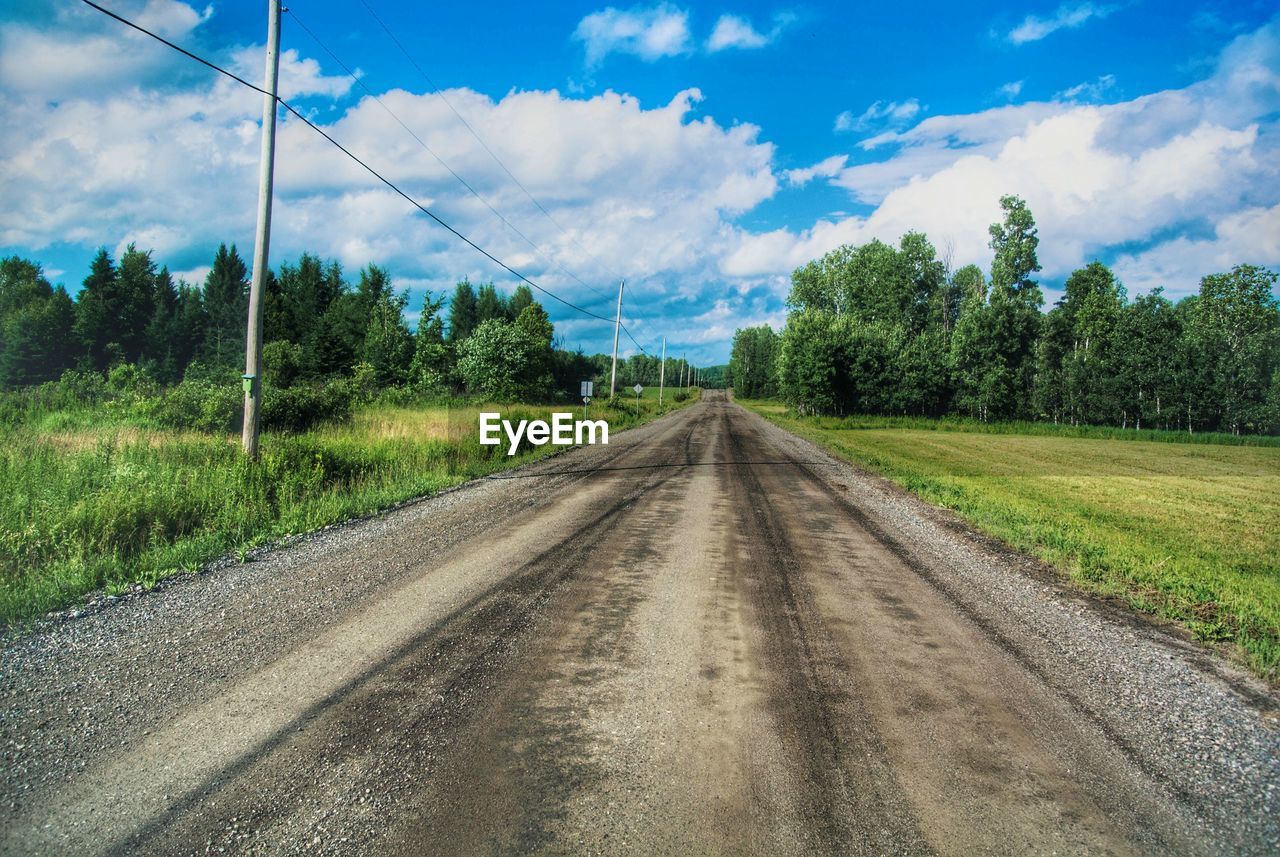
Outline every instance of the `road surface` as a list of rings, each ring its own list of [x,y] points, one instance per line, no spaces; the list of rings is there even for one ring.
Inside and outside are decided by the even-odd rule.
[[[341,528],[21,637],[4,650],[0,850],[17,854],[225,853],[570,854],[1266,853],[1280,845],[1280,773],[1274,696],[1192,644],[1059,587],[1045,570],[711,393],[705,401],[597,447],[578,450]]]

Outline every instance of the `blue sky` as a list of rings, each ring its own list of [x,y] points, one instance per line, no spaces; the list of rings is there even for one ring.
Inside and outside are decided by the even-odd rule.
[[[855,3],[434,4],[367,0],[413,58],[402,55],[360,2],[297,2],[284,19],[282,85],[285,97],[412,195],[518,269],[559,294],[609,316],[616,275],[628,277],[627,325],[647,347],[667,335],[670,351],[702,363],[722,362],[735,327],[784,320],[789,271],[843,242],[892,241],[912,227],[926,231],[953,265],[989,263],[985,229],[1003,192],[1024,195],[1041,224],[1043,281],[1051,301],[1070,270],[1096,257],[1114,266],[1133,294],[1162,285],[1174,297],[1194,291],[1200,276],[1242,262],[1280,266],[1280,162],[1276,146],[1280,99],[1280,25],[1273,2]],[[21,1],[0,11],[0,104],[9,120],[0,131],[0,252],[30,255],[74,292],[99,244],[117,253],[132,240],[194,283],[223,239],[251,249],[260,99],[72,0]],[[424,290],[445,290],[461,275],[512,287],[512,279],[372,181],[298,122],[281,124],[272,264],[308,251],[340,259],[352,274],[368,260],[386,264],[417,310]],[[266,4],[109,0],[103,4],[147,25],[258,82]],[[546,301],[566,345],[606,351],[609,326]],[[551,216],[533,203],[452,113],[451,104]],[[433,93],[414,62],[446,93],[448,105]],[[360,74],[354,84],[328,52]],[[476,188],[477,200],[440,162]]]

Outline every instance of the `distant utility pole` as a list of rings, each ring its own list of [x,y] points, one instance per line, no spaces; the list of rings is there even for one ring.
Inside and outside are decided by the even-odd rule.
[[[247,324],[245,373],[243,379],[245,397],[242,443],[248,457],[256,459],[258,451],[259,422],[262,398],[261,359],[263,331],[262,318],[263,287],[268,271],[269,240],[273,189],[273,175],[277,106],[280,29],[280,0],[268,0],[268,36],[265,55],[264,96],[260,164],[259,204]]]
[[[661,407],[663,403],[664,388],[665,382],[665,362],[666,340],[664,335],[662,342],[662,354],[660,366],[660,382],[659,405]]]
[[[621,310],[625,280],[621,280],[618,293],[616,319],[615,322],[615,333],[613,343],[612,363],[610,389],[610,400],[615,396],[617,362],[617,358],[620,328]]]

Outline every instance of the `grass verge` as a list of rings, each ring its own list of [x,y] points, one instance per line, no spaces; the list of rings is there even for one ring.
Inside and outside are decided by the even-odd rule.
[[[263,434],[260,461],[248,462],[240,452],[238,437],[158,429],[121,423],[105,413],[98,422],[81,413],[65,420],[46,414],[39,423],[0,431],[0,622],[13,628],[45,612],[69,606],[86,593],[102,589],[114,594],[139,584],[147,588],[171,574],[193,571],[219,556],[243,552],[284,537],[361,516],[547,455],[553,447],[527,447],[508,458],[505,445],[487,448],[478,443],[478,414],[483,410],[499,411],[508,419],[543,419],[566,406],[467,406],[457,407],[366,407],[346,421],[297,434]],[[669,395],[660,409],[655,398],[592,404],[589,417],[609,421],[611,433],[632,427],[696,400],[696,392],[679,404]]]
[[[1275,438],[1253,439],[1249,446],[1232,437],[1227,443],[1183,442],[1171,437],[1113,434],[1116,430],[1038,429],[1021,432],[1017,426],[966,427],[952,422],[863,417],[837,418],[796,417],[778,402],[738,401],[765,418],[887,478],[936,505],[950,509],[982,531],[1050,563],[1087,591],[1120,598],[1138,610],[1181,622],[1202,640],[1231,644],[1253,672],[1273,683],[1280,679],[1280,446]]]

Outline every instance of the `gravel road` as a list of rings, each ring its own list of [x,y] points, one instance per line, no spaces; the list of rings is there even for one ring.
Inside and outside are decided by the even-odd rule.
[[[189,578],[10,640],[0,666],[0,854],[374,853],[401,854],[543,853],[560,854],[1274,853],[1280,849],[1280,726],[1275,695],[1183,637],[1063,588],[1048,570],[712,393],[703,402],[592,448],[584,448]]]

